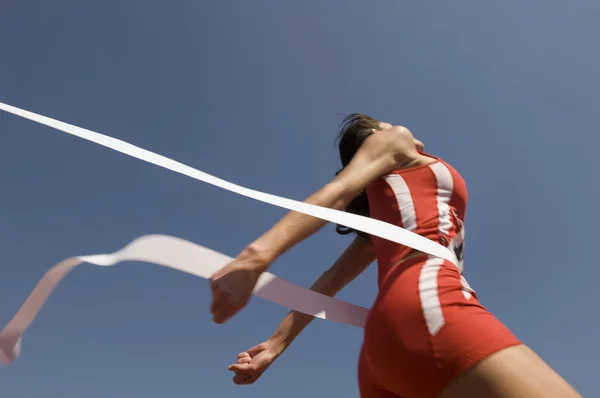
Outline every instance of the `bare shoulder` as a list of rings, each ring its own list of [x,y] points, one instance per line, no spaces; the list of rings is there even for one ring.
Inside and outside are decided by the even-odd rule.
[[[392,127],[379,131],[368,138],[364,144],[364,150],[371,152],[372,156],[383,157],[391,157],[393,160],[393,169],[404,168],[417,162],[421,159],[417,146],[420,142],[415,139],[411,131],[407,128],[403,126],[392,126]]]
[[[332,186],[342,187],[341,191],[346,192],[348,197],[359,194],[364,188],[382,176],[395,170],[412,167],[423,159],[417,149],[417,143],[410,130],[402,126],[390,126],[389,128],[378,130],[364,141],[350,162],[334,180],[336,182]]]

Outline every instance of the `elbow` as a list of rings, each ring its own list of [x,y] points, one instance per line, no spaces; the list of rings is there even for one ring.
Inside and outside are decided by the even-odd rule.
[[[340,291],[349,283],[354,279],[354,275],[347,270],[339,269],[334,266],[329,269],[323,274],[323,278],[326,282],[326,283],[330,288],[330,293],[334,295]]]
[[[335,296],[346,284],[343,274],[338,271],[332,267],[323,273],[320,279],[317,283],[318,287],[317,290],[326,295],[331,296]]]
[[[337,210],[344,210],[354,198],[360,194],[361,190],[354,187],[344,181],[335,180],[328,184],[327,189],[330,193],[330,197],[335,198],[332,202],[330,207]]]
[[[332,267],[324,272],[322,275],[321,279],[329,286],[334,286],[339,278],[339,273]]]

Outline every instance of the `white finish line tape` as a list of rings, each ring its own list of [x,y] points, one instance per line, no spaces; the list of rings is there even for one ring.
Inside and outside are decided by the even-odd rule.
[[[160,235],[139,237],[121,251],[106,255],[73,257],[58,263],[45,274],[21,308],[0,334],[0,364],[10,363],[19,355],[22,334],[34,319],[55,287],[71,269],[83,262],[107,266],[123,261],[141,261],[154,263],[208,279],[212,274],[233,259],[228,256],[177,238]],[[346,226],[410,247],[457,264],[455,254],[449,249],[417,234],[385,222],[340,211],[321,207],[246,188],[218,178],[163,156],[114,138],[14,107],[0,102],[0,109],[8,112],[101,145],[125,154],[256,200]],[[357,326],[363,326],[368,309],[337,300],[297,286],[266,272],[261,278],[253,294],[295,310],[322,318]]]
[[[111,254],[73,257],[60,262],[47,271],[15,316],[0,334],[0,364],[7,364],[15,360],[19,354],[21,337],[24,331],[32,322],[58,283],[74,268],[84,262],[100,266],[111,266],[122,261],[138,261],[156,264],[207,279],[215,272],[234,259],[212,250],[178,238],[162,235],[147,235],[138,238],[122,249]],[[261,275],[253,294],[265,299],[295,310],[321,318],[360,327],[364,325],[368,309],[338,300],[301,287],[266,272]]]

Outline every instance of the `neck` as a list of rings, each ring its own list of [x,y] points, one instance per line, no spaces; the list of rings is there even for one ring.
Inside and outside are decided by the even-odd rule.
[[[419,151],[415,151],[413,154],[407,155],[401,160],[398,163],[398,169],[405,169],[419,166],[429,164],[435,162],[434,158],[430,157]]]

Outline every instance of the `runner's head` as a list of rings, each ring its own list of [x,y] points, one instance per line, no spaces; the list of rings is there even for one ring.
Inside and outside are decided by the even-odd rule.
[[[371,135],[379,131],[390,129],[395,126],[388,123],[377,120],[365,114],[359,113],[352,113],[343,120],[337,139],[340,158],[343,167],[347,166],[364,141]],[[414,138],[415,146],[421,152],[424,148],[424,144],[420,141]]]
[[[353,113],[346,117],[343,121],[339,132],[337,138],[339,153],[342,167],[346,167],[367,137],[375,133],[376,130],[380,129],[380,122],[377,120],[365,114],[359,113]]]
[[[340,158],[342,165],[342,169],[348,165],[362,144],[369,136],[378,132],[392,128],[391,124],[379,121],[365,114],[357,113],[352,113],[343,120],[337,139]],[[369,204],[366,192],[363,191],[345,209],[347,212],[368,217],[369,215]],[[351,229],[341,225],[337,225],[336,230],[339,234],[343,234],[356,233],[361,236],[368,237],[365,233]],[[422,151],[424,146],[421,141],[414,139],[416,149]]]

